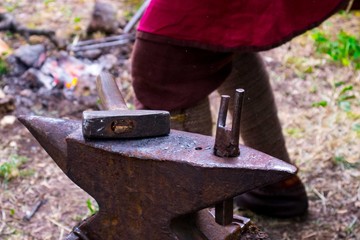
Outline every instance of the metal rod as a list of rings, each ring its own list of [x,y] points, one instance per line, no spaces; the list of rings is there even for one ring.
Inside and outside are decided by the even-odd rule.
[[[216,223],[221,224],[219,225],[225,226],[231,224],[233,220],[233,198],[231,198],[226,200],[225,200],[215,205],[215,219]]]
[[[123,39],[121,40],[116,41],[101,43],[77,47],[78,46],[73,47],[72,51],[84,51],[94,49],[104,48],[107,47],[111,47],[128,43],[132,40],[130,39]]]
[[[231,130],[226,128],[226,119],[230,97],[231,96],[225,95],[221,95],[221,100],[218,119],[215,140],[215,144],[214,151],[215,155],[222,157],[235,157],[239,156],[240,152],[239,146],[240,130],[240,126],[242,106],[244,97],[244,89],[236,89],[235,97],[234,102],[233,117],[232,126]],[[219,224],[223,226],[228,225],[233,222],[233,199],[231,198],[219,203],[215,205],[215,221]]]
[[[244,97],[244,93],[245,93],[244,89],[236,89],[235,98],[235,100],[233,112],[232,126],[231,135],[231,144],[233,144],[235,146],[239,145],[240,127],[241,116],[243,101]]]
[[[124,28],[123,32],[126,33],[130,32],[131,30],[139,20],[145,11],[150,2],[150,0],[146,0],[141,6],[135,14],[127,24]]]
[[[222,145],[219,143],[224,140],[223,137],[226,132],[225,125],[226,127],[226,121],[228,109],[230,98],[230,96],[226,95],[222,95],[221,97],[221,101],[219,109],[219,113],[218,118],[216,134],[215,143],[216,148]],[[233,199],[229,199],[231,200],[226,200],[215,205],[215,221],[219,224],[223,226],[230,224],[232,222],[233,210]],[[216,151],[219,149],[215,149],[215,154],[220,154]]]
[[[90,240],[87,236],[79,227],[75,227],[73,230],[73,231],[80,239],[81,240]]]
[[[134,38],[133,34],[129,34],[129,33],[140,19],[147,7],[150,3],[150,0],[146,0],[141,6],[135,14],[126,25],[123,30],[123,34],[117,36],[113,36],[104,38],[97,40],[87,40],[78,42],[75,46],[71,46],[71,50],[74,51],[83,51],[102,48],[111,47],[128,43],[129,41],[134,39]]]
[[[95,39],[80,41],[74,46],[74,48],[86,45],[91,45],[99,43],[109,42],[114,41],[126,39],[133,37],[132,34],[122,34],[120,35],[107,37],[99,39]]]
[[[221,101],[219,110],[219,114],[218,118],[217,127],[225,127],[226,123],[226,121],[228,109],[229,104],[230,96],[226,95],[222,95],[221,97]]]

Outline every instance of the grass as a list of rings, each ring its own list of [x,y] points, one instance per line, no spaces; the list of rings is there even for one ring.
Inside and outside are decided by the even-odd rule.
[[[344,84],[338,85],[340,84],[335,84],[335,88],[340,88],[336,101],[339,107],[346,112],[350,112],[351,110],[351,106],[354,100],[356,100],[356,97],[354,91],[354,86],[352,85],[341,86]]]
[[[317,52],[328,55],[334,62],[340,63],[344,66],[353,66],[356,70],[360,69],[360,43],[359,39],[355,36],[351,35],[344,31],[340,31],[337,35],[335,39],[331,39],[328,34],[318,30],[315,30],[312,35],[312,37],[316,44],[316,48]]]
[[[344,156],[335,156],[333,159],[333,161],[335,164],[340,166],[344,168],[345,169],[353,168],[357,168],[359,165],[359,163],[351,163],[346,160]]]
[[[321,101],[313,103],[312,106],[315,107],[326,107],[328,104],[329,103],[325,100],[321,100]]]
[[[6,61],[2,58],[0,56],[0,76],[5,75],[8,71],[8,67]]]
[[[358,217],[356,217],[354,216],[352,220],[346,228],[345,230],[349,236],[350,235],[353,233],[354,229],[358,223],[358,219],[359,221]]]
[[[29,160],[26,157],[17,155],[10,155],[8,159],[3,163],[0,166],[0,179],[3,179],[5,183],[6,183],[15,178],[20,176],[24,176],[30,173],[28,172],[30,171],[22,170],[21,171],[21,167]]]
[[[89,199],[88,198],[86,202],[87,208],[88,210],[90,215],[94,215],[97,211],[98,213],[99,208],[97,204],[93,204],[91,200]]]
[[[342,110],[348,113],[349,113],[349,118],[354,118],[356,121],[356,116],[359,114],[353,113],[352,112],[352,105],[359,104],[357,103],[358,99],[357,95],[359,94],[359,90],[355,88],[353,84],[346,84],[345,82],[341,81],[334,84],[333,93],[333,95],[331,101],[335,102],[338,107]],[[326,100],[322,100],[320,101],[312,103],[312,107],[327,107],[330,103]]]
[[[141,0],[129,0],[125,2],[124,3],[125,7],[124,16],[126,20],[130,20],[135,13],[140,7],[143,3],[143,1]]]
[[[288,135],[286,136],[290,136],[295,138],[299,138],[303,136],[304,130],[300,128],[287,128],[285,129],[284,129],[286,134]]]
[[[74,21],[73,19],[74,23],[80,23],[81,21],[81,17],[74,17]]]
[[[352,127],[353,132],[354,130],[359,136],[360,134],[360,123],[354,123]]]
[[[10,4],[9,3],[4,5],[5,10],[9,13],[13,12],[15,10],[19,7],[19,3],[18,2],[14,2],[16,3]]]
[[[55,0],[43,0],[43,3],[47,6],[51,3],[55,2]]]

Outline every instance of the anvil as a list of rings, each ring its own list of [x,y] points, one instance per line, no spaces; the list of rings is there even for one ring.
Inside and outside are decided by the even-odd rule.
[[[228,238],[220,232],[225,227],[217,224],[210,220],[208,208],[220,202],[253,189],[277,182],[292,175],[297,171],[295,167],[275,158],[240,144],[240,156],[226,159],[213,155],[214,138],[197,134],[172,130],[168,136],[131,140],[87,140],[82,136],[81,121],[56,119],[32,116],[18,118],[29,130],[67,176],[96,200],[99,206],[99,211],[80,225],[77,229],[86,237],[77,239],[106,239],[110,240],[125,239],[149,239],[160,240],[208,239],[215,240]],[[211,233],[206,231],[219,231],[218,235]]]

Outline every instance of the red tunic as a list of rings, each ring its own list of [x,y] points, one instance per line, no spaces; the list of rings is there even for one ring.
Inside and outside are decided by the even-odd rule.
[[[178,45],[208,48],[215,50],[230,50],[241,49],[262,50],[271,48],[279,45],[285,42],[309,29],[314,27],[335,12],[343,1],[339,0],[226,0],[152,0],[142,19],[138,29],[140,38],[150,38],[153,40],[165,41],[169,43],[174,43]]]
[[[134,90],[138,99],[146,108],[171,110],[186,108],[195,104],[221,85],[231,71],[232,52],[236,50],[245,50],[258,51],[272,48],[285,42],[311,28],[315,27],[332,14],[341,6],[342,0],[152,0],[140,23],[138,30],[138,40],[133,55],[132,73]]]

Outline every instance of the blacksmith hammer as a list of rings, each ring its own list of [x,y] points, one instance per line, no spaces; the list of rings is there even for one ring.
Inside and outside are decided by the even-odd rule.
[[[84,111],[83,114],[82,128],[84,137],[89,139],[106,138],[118,139],[141,138],[161,136],[169,134],[170,130],[170,115],[168,111],[152,110],[129,110],[126,105],[124,98],[122,96],[114,78],[108,73],[102,72],[97,79],[96,83],[99,97],[104,108],[109,110],[101,111]]]

